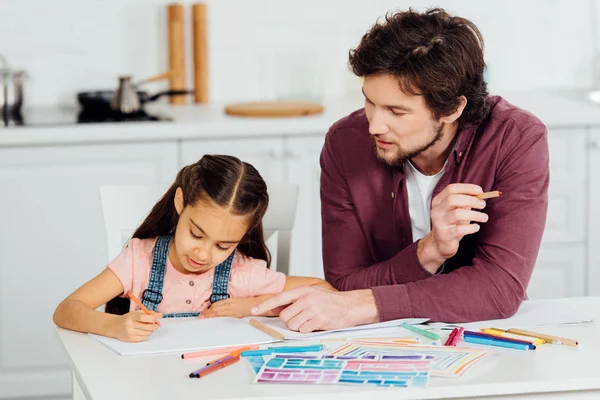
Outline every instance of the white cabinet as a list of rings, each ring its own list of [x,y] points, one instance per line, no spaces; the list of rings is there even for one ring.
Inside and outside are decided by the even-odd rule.
[[[225,154],[234,156],[253,165],[258,171],[266,182],[272,184],[284,182],[285,176],[285,166],[283,161],[284,145],[284,139],[280,137],[267,138],[243,139],[228,138],[221,140],[186,140],[181,142],[181,167],[196,162],[205,154]]]
[[[587,226],[588,226],[588,264],[589,268],[588,281],[588,295],[595,296],[600,296],[600,129],[595,129],[590,132],[589,145],[590,149],[589,170],[589,198]]]
[[[71,378],[63,353],[55,336],[52,314],[58,303],[69,293],[101,271],[108,260],[100,204],[98,186],[110,184],[147,184],[172,181],[177,171],[177,147],[174,141],[170,143],[44,147],[0,148],[0,398],[58,396],[69,395]]]
[[[568,244],[564,245],[542,246],[530,283],[527,289],[528,299],[558,298],[583,296],[586,291],[586,280],[585,245],[581,244],[572,245]]]
[[[587,189],[587,130],[583,129],[549,129],[550,173],[549,202],[546,226],[539,254],[527,292],[530,299],[584,296],[587,292],[586,283],[586,240],[587,203],[586,199]]]
[[[586,211],[587,155],[587,129],[563,129],[557,130],[549,129],[550,171],[549,206],[545,232],[543,237],[544,243],[583,243],[586,235]]]
[[[287,142],[287,147],[289,182],[299,184],[298,206],[294,229],[292,235],[290,275],[312,276],[323,278],[321,218],[320,195],[320,170],[319,157],[324,143],[325,135],[308,137],[290,138]]]

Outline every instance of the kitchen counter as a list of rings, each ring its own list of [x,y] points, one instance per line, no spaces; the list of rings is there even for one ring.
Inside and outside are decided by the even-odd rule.
[[[194,105],[172,106],[168,104],[150,104],[144,109],[150,114],[171,118],[172,121],[98,123],[76,124],[77,109],[30,109],[23,115],[27,125],[4,128],[0,128],[0,147],[89,143],[102,142],[131,142],[171,140],[197,138],[205,139],[230,137],[235,138],[245,137],[252,138],[259,136],[288,136],[314,134],[324,134],[335,121],[363,106],[363,99],[358,99],[326,103],[324,112],[320,115],[284,118],[256,118],[231,116],[224,114],[224,105]]]
[[[264,136],[275,136],[314,135],[325,134],[330,126],[338,119],[363,106],[362,98],[357,97],[336,101],[324,102],[325,110],[323,114],[314,116],[287,118],[245,118],[225,115],[223,105],[195,105],[173,106],[166,104],[151,104],[145,109],[150,113],[169,117],[173,121],[80,124],[75,124],[77,109],[69,109],[51,108],[26,110],[24,118],[28,125],[4,128],[0,128],[0,147],[119,142],[161,141],[196,138],[236,138]],[[587,100],[584,92],[532,91],[528,92],[507,92],[502,95],[510,102],[535,114],[550,128],[560,128],[590,126],[600,126],[600,106]]]

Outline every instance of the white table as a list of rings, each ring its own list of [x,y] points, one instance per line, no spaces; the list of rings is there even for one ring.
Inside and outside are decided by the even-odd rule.
[[[188,374],[208,359],[182,360],[179,354],[153,356],[121,357],[88,335],[57,329],[60,338],[69,356],[73,373],[74,398],[91,400],[144,399],[243,399],[342,399],[346,400],[375,398],[380,399],[415,399],[485,397],[519,399],[600,398],[600,328],[596,322],[540,328],[545,333],[580,340],[579,348],[546,345],[534,351],[525,351],[496,348],[497,353],[480,362],[460,378],[432,378],[427,389],[395,388],[367,388],[352,386],[329,386],[254,384],[252,380],[254,375],[248,363],[243,361],[201,379],[189,379]],[[561,300],[598,321],[600,317],[600,297],[587,297]]]

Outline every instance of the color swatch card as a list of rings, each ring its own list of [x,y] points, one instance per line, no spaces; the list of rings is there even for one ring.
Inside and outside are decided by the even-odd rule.
[[[249,363],[255,374],[258,374],[262,368],[265,364],[267,360],[271,358],[271,356],[255,355],[257,356],[243,356],[244,359]]]
[[[407,332],[399,327],[404,323],[412,325],[417,324],[421,324],[429,320],[422,318],[401,319],[372,324],[363,325],[347,328],[325,331],[319,331],[308,333],[303,333],[289,330],[285,324],[281,319],[272,317],[255,317],[254,319],[283,334],[286,340],[298,339],[296,340],[316,338],[343,338],[357,336],[402,336]],[[246,318],[243,320],[248,320],[251,318]]]
[[[429,379],[433,357],[426,355],[392,356],[340,357],[321,355],[275,354],[268,359],[256,376],[255,382],[270,383],[319,384],[344,384],[404,387],[425,387]]]
[[[419,339],[414,337],[396,337],[376,338],[362,337],[360,338],[351,338],[346,341],[338,341],[335,339],[322,340],[322,342],[335,342],[339,343],[343,342],[350,343],[359,343],[364,344],[375,343],[377,344],[382,343],[390,343],[394,345],[419,345]],[[258,373],[265,363],[270,357],[270,355],[243,355],[243,357],[250,365],[255,373]],[[302,352],[303,355],[307,354],[312,355],[326,353],[328,352],[316,351],[318,352]]]
[[[217,318],[200,319],[196,318],[166,319],[161,319],[161,327],[152,334],[146,341],[137,343],[122,342],[116,339],[89,334],[94,338],[114,351],[121,355],[142,355],[175,352],[181,353],[223,347],[270,343],[278,341],[276,339],[238,318],[221,317]]]
[[[349,343],[329,352],[330,355],[338,357],[351,356],[357,357],[380,356],[408,356],[412,355],[421,356],[427,355],[433,357],[431,368],[431,372],[432,376],[445,377],[458,377],[464,374],[468,369],[487,356],[493,353],[493,351],[485,349],[461,347],[398,345],[393,343]]]

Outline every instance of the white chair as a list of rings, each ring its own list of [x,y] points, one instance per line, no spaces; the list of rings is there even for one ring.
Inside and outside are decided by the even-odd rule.
[[[100,190],[102,209],[106,233],[109,261],[119,254],[135,230],[148,214],[152,208],[169,187],[169,185],[150,185],[102,186]],[[291,231],[294,225],[296,210],[298,186],[290,184],[285,185],[272,185],[268,186],[269,198],[269,206],[263,221],[263,227],[266,243],[273,256],[272,269],[289,274]]]

